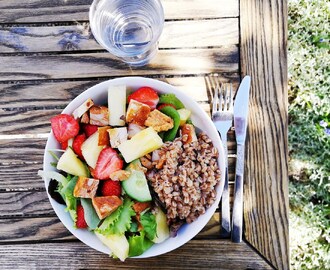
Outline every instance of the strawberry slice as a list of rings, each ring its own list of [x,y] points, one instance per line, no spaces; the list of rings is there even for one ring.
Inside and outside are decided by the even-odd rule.
[[[82,228],[80,229],[87,228],[88,226],[85,220],[84,214],[84,210],[82,206],[83,205],[78,205],[77,208],[77,217],[76,224],[77,228]]]
[[[152,109],[155,109],[158,103],[159,99],[159,97],[156,91],[153,89],[149,87],[142,87],[140,88],[128,96],[128,104],[132,98],[133,99],[137,101],[138,101],[147,105]]]
[[[78,156],[79,158],[84,159],[82,153],[81,147],[83,143],[86,139],[86,135],[83,133],[78,135],[74,138],[73,142],[72,147],[74,151]]]
[[[107,180],[106,181],[102,181],[104,182],[101,189],[101,192],[103,196],[118,196],[118,198],[121,194],[121,185],[119,181]]]
[[[71,138],[75,137],[79,132],[79,125],[78,121],[74,119],[71,115],[65,114],[61,114],[51,118],[51,127],[53,131],[55,137],[57,141],[61,143],[65,143],[67,141]]]
[[[66,141],[61,143],[60,142],[61,148],[62,150],[66,150],[68,146],[68,141]]]
[[[86,124],[82,126],[85,133],[87,137],[89,137],[95,133],[98,129],[98,126],[89,124]]]
[[[123,168],[123,160],[121,159],[116,151],[110,147],[106,147],[101,151],[97,161],[94,173],[95,178],[101,180],[109,179],[110,178],[110,174],[114,172]]]

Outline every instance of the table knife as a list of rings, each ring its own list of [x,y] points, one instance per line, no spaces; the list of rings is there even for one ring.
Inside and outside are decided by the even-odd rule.
[[[242,241],[243,219],[243,192],[244,158],[245,142],[247,126],[248,116],[248,109],[249,99],[250,83],[251,79],[250,76],[245,76],[243,79],[237,92],[234,104],[234,123],[237,146],[236,173],[235,179],[234,194],[234,198],[232,218],[232,241],[238,243]]]

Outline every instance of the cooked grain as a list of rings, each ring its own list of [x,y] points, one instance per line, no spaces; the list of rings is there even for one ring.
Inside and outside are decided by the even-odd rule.
[[[215,202],[216,194],[215,186],[220,182],[220,172],[217,161],[218,155],[218,151],[213,145],[211,141],[205,133],[201,133],[198,140],[185,145],[183,137],[176,138],[173,142],[166,142],[158,153],[159,159],[153,163],[154,167],[153,171],[147,174],[148,179],[161,201],[165,205],[167,212],[167,219],[169,224],[173,224],[179,219],[191,223],[201,215]]]

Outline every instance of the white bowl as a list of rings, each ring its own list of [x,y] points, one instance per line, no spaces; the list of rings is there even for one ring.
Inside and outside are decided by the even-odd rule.
[[[143,86],[148,86],[153,88],[160,93],[174,93],[184,104],[186,108],[191,110],[192,114],[191,118],[195,126],[206,133],[212,141],[214,146],[218,148],[219,152],[219,156],[218,161],[221,172],[225,172],[224,151],[218,133],[215,127],[209,117],[195,101],[169,84],[157,80],[141,77],[125,77],[111,80],[100,83],[90,88],[79,95],[63,110],[63,113],[71,114],[74,110],[88,98],[92,98],[95,104],[105,104],[107,101],[107,90],[110,85],[125,84],[128,89],[135,90]],[[176,237],[170,238],[159,244],[155,244],[148,250],[141,255],[134,258],[145,258],[160,255],[173,250],[183,245],[199,233],[212,217],[219,203],[223,190],[225,173],[221,173],[221,182],[216,186],[217,193],[217,197],[215,202],[207,211],[191,224],[185,224],[180,228]],[[68,212],[64,211],[65,207],[54,200],[48,195],[49,199],[54,210],[61,221],[70,232],[85,244],[103,253],[109,254],[110,250],[105,246],[101,242],[93,233],[87,230],[73,229],[73,222]],[[49,149],[61,149],[51,132],[46,145],[44,159],[43,171],[56,170],[49,164],[54,160],[48,152]],[[45,179],[46,188],[48,188],[49,180]]]

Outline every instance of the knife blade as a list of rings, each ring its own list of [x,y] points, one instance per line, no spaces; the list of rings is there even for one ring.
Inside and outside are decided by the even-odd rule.
[[[245,76],[243,79],[237,92],[234,104],[234,123],[237,146],[236,173],[235,179],[234,194],[234,198],[232,218],[232,241],[238,243],[242,241],[243,221],[243,192],[244,158],[245,142],[247,126],[250,85],[251,80],[250,76]]]

